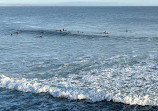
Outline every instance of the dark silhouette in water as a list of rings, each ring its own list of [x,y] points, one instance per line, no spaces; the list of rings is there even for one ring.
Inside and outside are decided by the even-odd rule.
[[[127,28],[125,31],[126,32],[128,32]]]
[[[55,30],[61,32],[63,31],[61,30],[60,28],[59,30]]]
[[[133,33],[133,31],[131,30],[126,29],[125,32],[128,33],[126,32]]]
[[[68,30],[65,30],[63,27],[63,31],[66,31]]]
[[[105,35],[104,37],[109,37],[109,35]]]
[[[15,32],[18,36],[19,32],[18,31]]]
[[[12,36],[14,34],[11,33],[10,35]]]
[[[109,32],[105,31],[104,34],[109,34]]]

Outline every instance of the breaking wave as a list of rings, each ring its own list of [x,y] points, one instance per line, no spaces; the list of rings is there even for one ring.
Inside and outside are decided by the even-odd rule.
[[[110,101],[111,100],[115,102],[119,102],[132,105],[147,105],[158,106],[158,86],[157,69],[153,68],[153,69],[149,68],[149,66],[133,66],[135,67],[121,68],[113,68],[115,69],[108,68],[101,71],[94,69],[89,72],[83,72],[80,74],[72,74],[67,77],[68,78],[58,77],[53,77],[49,79],[44,79],[42,80],[37,78],[33,79],[22,78],[18,78],[6,76],[2,74],[0,76],[0,87],[10,89],[26,92],[37,93],[47,93],[53,96],[54,97],[62,97],[75,100],[78,99],[80,100],[85,99],[94,102],[106,100]]]

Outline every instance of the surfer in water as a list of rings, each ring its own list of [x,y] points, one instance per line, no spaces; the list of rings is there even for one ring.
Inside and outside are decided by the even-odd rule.
[[[59,30],[55,30],[61,32],[63,31],[61,30],[60,28]]]
[[[63,31],[66,31],[68,30],[65,30],[63,27]]]
[[[107,34],[103,37],[109,37],[109,32],[105,31],[104,30],[104,34]]]
[[[104,34],[109,34],[109,32],[105,31],[104,30]]]

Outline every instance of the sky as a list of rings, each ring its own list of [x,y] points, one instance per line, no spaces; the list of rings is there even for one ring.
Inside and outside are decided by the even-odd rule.
[[[33,5],[48,6],[46,5],[51,6],[158,6],[158,0],[0,0],[0,6],[13,5]]]

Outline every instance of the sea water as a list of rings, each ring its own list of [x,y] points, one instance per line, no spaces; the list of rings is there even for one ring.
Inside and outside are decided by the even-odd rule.
[[[158,110],[158,7],[0,7],[0,110],[83,110],[122,111],[130,110],[128,111],[147,110],[154,111]],[[104,31],[109,32],[109,34],[105,34]]]

